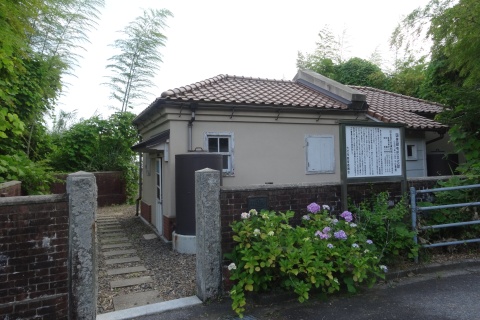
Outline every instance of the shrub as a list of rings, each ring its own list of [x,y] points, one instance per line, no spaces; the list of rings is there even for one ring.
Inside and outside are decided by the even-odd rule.
[[[379,256],[382,263],[394,264],[407,257],[413,259],[418,253],[418,246],[414,243],[413,238],[416,232],[411,230],[410,224],[408,223],[410,214],[409,208],[404,198],[391,208],[388,202],[388,192],[382,192],[370,199],[361,203],[358,207],[354,209],[356,221],[360,224],[360,229],[365,236],[374,241],[379,251]]]
[[[372,286],[378,277],[384,277],[387,268],[378,264],[380,260],[375,243],[365,236],[357,224],[352,222],[353,216],[347,210],[337,219],[329,214],[327,205],[321,207],[315,202],[306,207],[309,213],[303,216],[301,225],[292,227],[289,221],[294,215],[294,211],[281,212],[263,211],[259,214],[255,209],[242,213],[241,220],[232,224],[236,245],[233,251],[228,257],[233,261],[228,267],[234,284],[230,292],[233,310],[241,316],[245,310],[246,300],[245,291],[264,291],[275,287],[279,287],[294,291],[297,295],[300,302],[308,300],[310,291],[314,288],[326,294],[331,294],[345,288],[350,292],[355,292],[360,284]]]

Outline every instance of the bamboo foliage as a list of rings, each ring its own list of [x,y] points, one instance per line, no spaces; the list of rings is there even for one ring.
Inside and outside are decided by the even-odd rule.
[[[120,52],[108,59],[109,63],[106,67],[112,74],[108,77],[110,82],[104,84],[111,88],[111,98],[119,102],[120,106],[119,111],[124,112],[131,108],[136,101],[146,99],[149,93],[147,89],[154,86],[153,79],[162,62],[162,56],[158,49],[165,46],[167,38],[162,32],[167,26],[165,22],[168,17],[173,15],[171,12],[165,9],[150,9],[144,10],[143,14],[127,25],[121,32],[123,38],[117,39],[111,46]]]

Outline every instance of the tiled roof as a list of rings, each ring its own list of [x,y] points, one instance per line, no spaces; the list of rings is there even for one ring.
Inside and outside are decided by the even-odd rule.
[[[328,109],[349,109],[346,104],[325,95],[320,94],[314,90],[296,82],[283,80],[275,80],[225,75],[220,75],[209,79],[186,86],[166,91],[162,93],[161,98],[170,100],[207,102],[240,104],[263,105],[285,106],[294,107],[306,107]]]
[[[303,84],[299,81],[275,80],[225,75],[220,75],[200,82],[166,91],[135,119],[134,122],[139,121],[150,112],[158,101],[200,102],[226,104],[234,104],[260,106],[299,107],[317,109],[348,110],[348,101],[317,87]],[[436,114],[442,111],[442,106],[432,102],[369,87],[349,86],[360,94],[365,94],[368,107],[368,115],[386,123],[392,122],[405,124],[409,128],[423,130],[445,130],[445,126],[431,119]]]
[[[369,87],[350,86],[353,88],[365,94],[367,98],[367,102],[369,106],[368,110],[368,114],[373,117],[386,123],[390,122],[403,123],[409,128],[418,129],[435,130],[444,129],[447,127],[440,123],[419,114],[430,114],[433,116],[442,111],[443,107],[442,105],[424,100]]]

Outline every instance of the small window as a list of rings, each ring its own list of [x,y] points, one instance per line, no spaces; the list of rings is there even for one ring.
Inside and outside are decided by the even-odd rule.
[[[306,170],[307,174],[324,173],[334,173],[335,171],[334,142],[334,137],[330,135],[319,135],[317,136],[311,135],[305,137],[306,147]]]
[[[206,149],[210,152],[219,153],[223,155],[223,173],[227,175],[233,175],[234,171],[233,162],[233,133],[221,133],[207,132],[205,135],[205,141]]]
[[[415,144],[406,144],[406,160],[417,160],[417,145]]]

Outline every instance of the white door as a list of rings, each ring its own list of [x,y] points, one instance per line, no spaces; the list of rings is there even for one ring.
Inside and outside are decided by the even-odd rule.
[[[157,158],[156,161],[156,200],[155,221],[155,225],[159,234],[163,236],[163,215],[162,204],[163,200],[162,185],[162,158]]]

